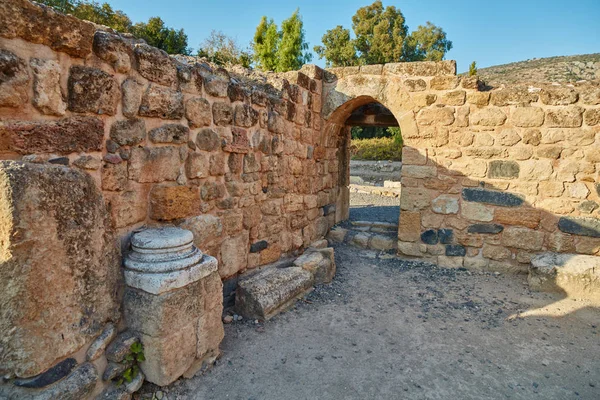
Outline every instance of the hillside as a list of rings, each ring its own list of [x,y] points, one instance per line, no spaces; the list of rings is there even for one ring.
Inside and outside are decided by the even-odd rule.
[[[600,80],[600,53],[570,56],[561,56],[535,59],[478,69],[478,75],[489,85],[496,87],[502,84],[524,83],[537,82],[575,82],[581,80]]]

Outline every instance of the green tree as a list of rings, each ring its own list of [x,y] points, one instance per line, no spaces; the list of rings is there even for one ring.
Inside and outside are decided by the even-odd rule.
[[[473,76],[477,75],[478,70],[476,65],[476,61],[473,61],[470,65],[469,67],[468,76]]]
[[[323,35],[322,40],[324,46],[315,46],[314,49],[315,53],[321,58],[325,58],[327,66],[349,66],[356,65],[358,61],[355,49],[350,37],[350,31],[339,25],[337,27],[328,31]]]
[[[277,68],[277,53],[280,37],[277,27],[273,19],[268,20],[264,15],[256,29],[252,45],[254,53],[254,60],[258,69],[265,71],[275,71]]]
[[[177,30],[166,26],[160,17],[153,17],[149,19],[147,23],[141,22],[132,26],[131,33],[136,37],[144,39],[149,45],[160,48],[170,54],[182,54],[187,55],[191,54],[191,50],[187,45],[188,38],[183,29]]]
[[[268,20],[266,16],[263,16],[256,30],[252,45],[254,53],[254,60],[258,69],[269,71],[283,72],[299,69],[304,63],[308,62],[312,59],[312,55],[308,51],[308,45],[305,40],[305,34],[302,19],[297,9],[291,17],[283,21],[281,27],[280,31],[272,18]]]
[[[425,60],[441,60],[452,47],[452,42],[447,39],[446,34],[441,28],[429,22],[424,26],[420,26],[413,32],[409,34],[405,19],[401,11],[393,6],[383,7],[381,0],[376,0],[373,4],[360,8],[352,18],[352,28],[355,37],[351,38],[350,31],[340,26],[326,32],[322,39],[324,46],[315,46],[314,50],[321,58],[325,58],[328,66],[339,66]]]
[[[69,13],[78,18],[104,25],[124,33],[130,33],[139,38],[145,39],[147,43],[163,50],[170,54],[191,54],[191,49],[187,47],[187,36],[183,29],[177,30],[165,26],[163,21],[158,17],[150,18],[147,23],[141,22],[133,25],[131,20],[123,11],[115,10],[107,3],[99,3],[94,1],[82,0],[38,0],[44,4],[50,6],[63,13]]]
[[[441,28],[428,21],[425,26],[421,25],[406,38],[405,45],[405,61],[439,61],[443,59],[445,54],[452,48],[452,42],[447,39],[446,34]]]
[[[219,65],[241,65],[245,67],[249,67],[251,62],[251,56],[248,52],[241,49],[236,40],[225,34],[222,31],[212,30],[209,36],[200,46],[198,53],[198,57],[204,57]]]

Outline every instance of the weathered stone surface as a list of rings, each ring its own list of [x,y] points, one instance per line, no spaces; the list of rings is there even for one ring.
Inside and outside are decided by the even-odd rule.
[[[221,146],[221,139],[217,133],[213,129],[206,128],[197,133],[196,140],[196,144],[198,149],[206,151],[213,151],[217,149]]]
[[[138,70],[141,75],[151,81],[167,86],[174,86],[177,82],[177,70],[175,65],[166,52],[157,48],[148,45],[143,43],[135,44],[134,51],[135,56],[138,66]]]
[[[459,78],[455,76],[434,76],[430,81],[430,88],[433,90],[448,90],[453,89],[457,87],[459,82]]]
[[[459,209],[458,202],[458,197],[450,195],[440,195],[432,201],[432,210],[437,213],[444,214],[457,214]]]
[[[203,77],[204,81],[204,87],[207,94],[214,97],[227,97],[228,95],[229,80],[217,75],[210,75],[208,74]]]
[[[103,121],[93,117],[70,117],[54,121],[36,121],[8,122],[0,127],[0,151],[16,152],[20,154],[43,153],[53,153],[66,154],[75,152],[98,151],[102,149],[102,141],[104,133]]]
[[[117,105],[121,97],[119,86],[116,80],[110,75],[99,69],[83,66],[72,66],[69,71],[68,86],[68,98],[69,110],[75,112],[84,113],[89,112],[91,113],[112,115],[116,114]]]
[[[221,263],[219,266],[219,272],[222,277],[230,277],[246,267],[249,247],[249,237],[248,232],[242,232],[242,233],[224,240],[221,247]]]
[[[483,204],[475,202],[463,202],[461,205],[461,215],[462,217],[470,220],[486,222],[492,221],[494,213],[493,209]]]
[[[187,143],[188,139],[189,132],[189,128],[183,125],[179,124],[166,124],[151,130],[148,135],[150,140],[155,143],[171,143],[180,144]]]
[[[190,230],[194,235],[194,244],[201,249],[206,247],[204,246],[212,240],[218,240],[221,236],[223,232],[223,225],[220,217],[210,215],[199,215],[187,219],[181,224],[181,228]]]
[[[0,315],[0,329],[2,333],[4,350],[0,356],[0,361],[6,373],[14,373],[20,377],[29,377],[45,371],[57,361],[74,352],[98,335],[105,323],[116,318],[119,303],[117,298],[119,275],[118,246],[113,238],[108,215],[102,196],[92,178],[87,173],[61,166],[2,161],[0,165],[1,194],[0,199],[3,250],[0,254],[0,281],[3,287],[0,291],[0,300],[4,309],[12,312]]]
[[[522,105],[537,101],[538,95],[534,93],[530,93],[527,87],[521,86],[505,88],[500,90],[496,90],[491,93],[491,103],[496,106],[502,107],[512,105]]]
[[[0,49],[0,106],[5,107],[20,107],[28,101],[28,94],[29,74],[27,70],[27,66],[25,61],[13,53],[7,50]]]
[[[496,224],[473,224],[468,227],[468,233],[496,234],[502,232],[504,228],[502,225]]]
[[[427,83],[422,79],[407,79],[404,81],[404,85],[409,92],[423,91],[427,89]]]
[[[155,186],[150,192],[150,218],[157,220],[173,220],[196,215],[200,212],[200,192],[198,188],[183,186]]]
[[[132,331],[128,330],[118,334],[114,340],[110,343],[106,350],[105,354],[108,361],[118,363],[122,363],[131,350],[131,346],[135,343],[139,343],[140,340],[138,335]]]
[[[80,168],[88,170],[98,170],[101,166],[101,161],[98,159],[91,156],[86,155],[82,155],[73,161],[73,165],[79,168]]]
[[[41,374],[30,378],[22,379],[15,379],[12,383],[17,386],[29,388],[43,388],[52,384],[67,376],[77,365],[77,361],[73,358],[68,358],[63,360]]]
[[[467,201],[484,203],[507,207],[516,207],[522,205],[524,200],[520,197],[514,194],[510,193],[486,190],[487,189],[465,188],[462,191],[462,197]]]
[[[546,116],[546,125],[549,127],[578,127],[582,126],[583,118],[583,109],[580,107],[574,106],[556,109],[552,109],[547,111]]]
[[[0,14],[2,18],[0,25],[0,36],[11,39],[20,38],[33,43],[38,43],[48,46],[54,50],[65,53],[78,58],[85,58],[92,50],[93,36],[96,28],[94,24],[69,15],[58,13],[51,8],[24,0],[16,0],[0,3]]]
[[[446,256],[459,257],[464,257],[466,254],[466,249],[464,246],[460,245],[446,245],[445,250],[445,254]]]
[[[519,177],[520,168],[518,163],[513,161],[494,160],[490,162],[488,170],[488,178],[507,179],[514,179]]]
[[[565,87],[548,87],[543,89],[540,93],[540,99],[544,104],[551,105],[569,105],[577,102],[579,97],[577,92],[573,88]]]
[[[128,190],[111,196],[110,200],[112,220],[117,228],[127,226],[145,220],[147,213],[147,201],[145,197],[146,192],[141,193],[132,190]]]
[[[102,183],[102,189],[109,191],[120,191],[125,190],[127,185],[128,177],[127,165],[124,163],[104,163],[101,173]]]
[[[122,94],[122,111],[123,115],[129,118],[133,118],[137,116],[139,110],[142,102],[142,98],[144,91],[144,86],[135,79],[133,78],[129,78],[122,82],[121,86]]]
[[[528,250],[541,250],[544,240],[544,232],[526,228],[518,227],[506,227],[502,234],[502,244],[505,246]]]
[[[144,121],[140,119],[125,119],[113,123],[110,130],[110,136],[113,141],[122,146],[129,146],[138,144],[145,140],[146,134],[146,130]]]
[[[209,176],[209,158],[207,154],[199,153],[190,153],[188,156],[185,167],[186,169],[186,174],[189,179],[203,178]]]
[[[247,279],[240,281],[236,293],[236,309],[238,313],[247,318],[264,320],[269,319],[293,304],[296,299],[304,294],[313,284],[313,277],[311,273],[300,267],[290,267],[286,268],[270,268],[260,272]]]
[[[231,105],[227,103],[223,102],[214,102],[212,110],[213,114],[214,123],[217,125],[223,125],[223,126],[232,124],[233,118],[233,110]]]
[[[558,228],[563,232],[581,236],[600,237],[600,220],[596,218],[584,217],[560,217],[558,224]]]
[[[438,234],[439,242],[442,244],[450,244],[453,242],[454,238],[454,231],[451,229],[443,228],[445,229],[440,229],[438,230]]]
[[[461,106],[465,104],[466,98],[466,92],[462,90],[456,90],[449,92],[443,93],[440,97],[440,103],[445,104],[451,106]]]
[[[109,322],[105,327],[101,334],[94,340],[86,352],[86,361],[93,361],[100,357],[103,353],[112,340],[116,337],[117,331],[115,325]]]
[[[158,148],[137,147],[132,149],[128,172],[130,179],[143,183],[150,182],[174,181],[178,178],[181,162],[179,148],[172,146],[156,147]]]
[[[185,115],[189,122],[190,127],[194,128],[206,126],[210,126],[212,119],[212,113],[210,103],[205,99],[200,97],[196,97],[190,99],[186,101],[185,106]]]
[[[586,124],[590,126],[600,125],[600,109],[589,109],[585,111],[584,118]]]
[[[251,106],[247,104],[236,104],[234,111],[234,115],[233,120],[235,125],[248,128],[254,126],[258,121],[258,112]]]
[[[499,208],[495,210],[495,220],[501,224],[506,225],[519,225],[534,229],[538,227],[541,219],[541,211],[534,208],[519,208],[515,209],[503,208]]]
[[[449,107],[434,107],[432,108],[427,108],[420,111],[417,116],[417,121],[419,125],[451,125],[455,119],[454,114],[454,110]]]
[[[34,90],[33,105],[41,112],[45,114],[61,116],[65,114],[67,106],[63,98],[60,83],[60,75],[61,69],[59,64],[55,61],[36,58],[31,58],[30,63],[34,76],[33,88]],[[3,88],[1,84],[0,91]]]
[[[178,119],[182,118],[184,112],[183,101],[183,95],[181,92],[155,85],[150,85],[144,94],[142,100],[139,110],[139,115],[149,117],[156,117],[164,119]]]
[[[542,126],[544,122],[545,116],[543,109],[536,107],[518,107],[513,110],[511,114],[511,120],[514,125],[518,127],[537,127]]]
[[[498,108],[494,108],[490,107],[473,112],[470,117],[470,120],[473,125],[490,126],[500,126],[504,124],[507,118],[506,114],[502,110]]]
[[[422,232],[420,236],[422,242],[430,245],[437,244],[439,240],[438,235],[436,230],[427,230],[423,232]]]
[[[294,266],[299,267],[311,273],[315,284],[330,283],[335,275],[336,269],[334,253],[334,248],[324,248],[322,249],[309,249],[301,256],[296,259],[293,264]]]
[[[600,298],[600,257],[572,254],[542,253],[532,259],[531,265],[529,269],[528,282],[531,289],[539,291],[555,292],[565,295],[569,298],[599,300]]]
[[[119,35],[99,30],[94,33],[93,48],[95,54],[100,58],[113,66],[114,70],[119,73],[126,73],[130,71],[131,67],[131,57],[130,55],[132,51],[131,46]]]

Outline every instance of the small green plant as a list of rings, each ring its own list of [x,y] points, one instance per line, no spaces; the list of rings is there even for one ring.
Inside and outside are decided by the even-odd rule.
[[[386,160],[401,161],[402,153],[402,142],[396,137],[385,138],[353,139],[351,143],[351,158],[355,160],[375,160],[382,161]]]
[[[473,76],[477,75],[477,71],[476,61],[473,61],[470,65],[468,74],[469,76]]]
[[[138,342],[132,344],[130,348],[130,352],[125,356],[122,362],[126,364],[132,363],[130,367],[123,371],[123,373],[115,378],[117,387],[121,385],[125,382],[129,383],[133,381],[134,378],[136,378],[139,372],[139,362],[145,361],[145,358],[143,350],[143,345]]]

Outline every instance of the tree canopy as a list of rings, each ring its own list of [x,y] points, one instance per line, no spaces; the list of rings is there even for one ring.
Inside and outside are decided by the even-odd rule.
[[[253,59],[257,68],[266,71],[284,72],[299,69],[304,63],[308,62],[312,59],[312,55],[308,51],[308,44],[305,40],[305,34],[302,19],[297,9],[291,17],[283,21],[279,30],[274,20],[263,16],[259,24],[256,29],[252,44],[252,48],[254,52]]]
[[[325,58],[328,66],[345,66],[407,61],[421,61],[425,60],[438,61],[443,59],[445,55],[452,47],[452,42],[448,40],[443,29],[429,22],[424,26],[420,26],[410,34],[401,10],[393,6],[383,7],[381,0],[376,0],[373,4],[360,8],[352,18],[352,28],[355,38],[351,37],[349,29],[339,26],[327,31],[322,38],[323,46],[315,46],[314,50],[321,58]]]
[[[115,10],[107,3],[99,3],[94,1],[84,0],[38,0],[38,2],[52,7],[61,12],[71,14],[78,18],[104,25],[123,33],[130,33],[139,38],[145,39],[147,43],[163,50],[170,54],[190,54],[191,50],[188,46],[188,38],[183,29],[176,30],[165,25],[161,18],[157,17],[152,17],[146,22],[140,22],[133,24],[129,17],[121,10]]]
[[[242,50],[235,39],[218,30],[212,30],[208,38],[204,40],[201,44],[197,54],[198,57],[204,57],[217,64],[225,66],[238,64],[249,68],[251,61],[251,55],[248,51]]]

